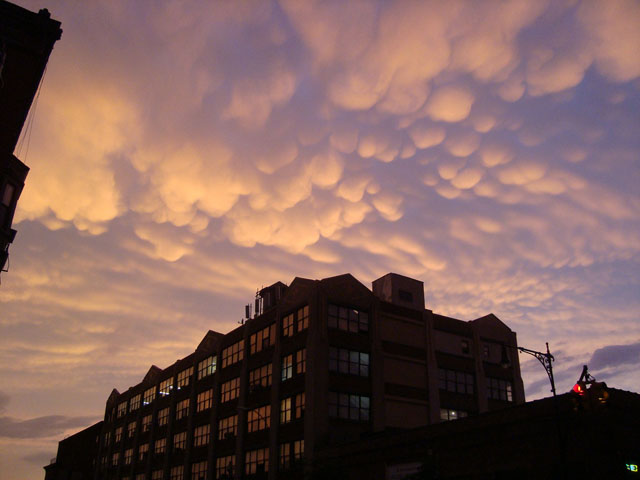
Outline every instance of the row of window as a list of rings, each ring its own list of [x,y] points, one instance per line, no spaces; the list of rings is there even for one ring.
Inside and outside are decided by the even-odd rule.
[[[368,314],[365,312],[350,308],[329,304],[328,307],[328,327],[354,333],[367,333],[369,330],[369,323]]]
[[[304,439],[279,444],[279,470],[287,470],[295,463],[301,461],[304,457]],[[245,451],[245,458],[244,475],[250,475],[269,472],[269,448],[264,448]],[[235,454],[216,458],[214,477],[216,479],[233,478],[235,467]],[[208,461],[200,461],[191,464],[191,480],[202,480],[207,479]],[[185,480],[184,465],[172,466],[169,472],[169,480]],[[151,480],[162,480],[165,472],[161,469],[151,471]],[[121,480],[145,480],[145,473],[139,473],[133,477],[124,476]],[[112,465],[116,466],[119,462],[118,454],[113,455]],[[103,466],[106,466],[106,457],[103,457]],[[127,457],[125,452],[125,465]]]
[[[335,372],[346,374],[356,375],[365,377],[369,377],[369,372],[370,358],[369,353],[354,351],[346,349],[334,347],[329,347],[329,370]]]
[[[328,404],[330,417],[360,421],[368,421],[370,418],[370,396],[334,392],[329,392]]]
[[[475,379],[473,374],[464,372],[450,370],[438,368],[439,382],[439,388],[450,392],[466,394],[474,394]],[[487,377],[488,391],[488,398],[511,402],[513,401],[512,386],[511,381]]]

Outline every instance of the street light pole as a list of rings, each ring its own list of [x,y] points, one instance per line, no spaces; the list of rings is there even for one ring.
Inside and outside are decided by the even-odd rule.
[[[510,347],[531,355],[538,359],[544,368],[549,378],[551,385],[551,391],[556,398],[556,391],[553,373],[552,362],[555,360],[553,356],[550,352],[548,342],[546,344],[546,353],[525,348],[525,347],[502,344],[503,347],[501,365],[506,369],[509,365],[509,361],[506,352],[506,347]]]

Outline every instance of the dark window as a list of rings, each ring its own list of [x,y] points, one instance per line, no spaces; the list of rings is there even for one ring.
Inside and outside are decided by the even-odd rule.
[[[356,333],[365,333],[369,331],[368,313],[359,311],[359,310],[328,304],[328,327]]]
[[[412,303],[413,301],[413,295],[411,292],[404,290],[400,289],[398,292],[399,298],[403,301]]]

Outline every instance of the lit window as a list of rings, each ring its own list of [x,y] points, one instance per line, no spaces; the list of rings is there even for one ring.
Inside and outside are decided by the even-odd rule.
[[[296,318],[297,322],[297,331],[300,332],[308,328],[309,322],[309,306],[305,306],[300,309],[297,312]]]
[[[294,314],[290,314],[284,317],[283,316],[282,322],[283,336],[286,337],[290,337],[294,335]]]
[[[114,438],[115,443],[119,443],[122,438],[123,428],[121,425],[120,427],[116,428]]]
[[[178,373],[177,382],[177,389],[179,390],[189,385],[191,376],[193,375],[193,367],[190,367]]]
[[[513,402],[512,389],[512,385],[510,381],[494,378],[487,378],[488,381],[489,393],[488,397],[492,399],[501,400],[509,402]]]
[[[279,449],[279,465],[281,470],[285,470],[289,468],[291,464],[291,443],[283,443],[285,444],[280,444]]]
[[[439,380],[439,388],[450,392],[466,394],[474,394],[474,374],[438,368]]]
[[[293,442],[293,460],[296,461],[302,460],[304,456],[304,440],[298,440]]]
[[[159,426],[162,426],[167,425],[168,421],[169,413],[169,407],[168,407],[158,411],[157,421]]]
[[[163,470],[161,469],[155,469],[157,470],[153,470],[151,476],[151,480],[162,480],[163,476]]]
[[[152,419],[152,415],[147,415],[142,418],[142,432],[146,432],[150,431],[151,427]]]
[[[135,480],[145,480],[145,473],[140,473],[135,475]]]
[[[176,408],[175,416],[176,420],[181,420],[179,419],[186,418],[189,414],[189,405],[190,401],[188,398],[177,403]]]
[[[124,453],[124,464],[126,465],[130,465],[132,461],[133,453],[133,449],[131,448],[127,449],[126,449]]]
[[[226,348],[222,350],[222,368],[229,366],[242,360],[244,356],[244,340],[241,340]]]
[[[138,448],[138,460],[143,462],[146,458],[149,450],[149,445],[150,444],[146,443],[141,445]]]
[[[160,396],[166,396],[170,394],[173,388],[173,377],[169,377],[171,378],[166,379],[160,383],[158,392]]]
[[[173,448],[175,452],[182,451],[186,449],[186,432],[182,432],[176,433],[173,437]]]
[[[301,374],[306,372],[306,348],[304,348],[296,352],[296,374]]]
[[[117,417],[119,418],[123,416],[127,413],[127,403],[126,401],[118,404],[117,411]]]
[[[281,380],[284,381],[293,377],[293,355],[288,355],[284,357],[283,356],[282,361]]]
[[[238,418],[237,414],[232,416],[220,419],[218,423],[218,439],[223,440],[231,438],[237,436],[237,430]]]
[[[202,378],[206,377],[215,373],[216,369],[217,356],[213,355],[198,363],[198,373],[197,377],[199,381]]]
[[[198,394],[197,399],[197,412],[203,411],[212,407],[213,395],[213,388],[205,391]]]
[[[248,411],[247,420],[247,430],[249,433],[269,428],[270,426],[270,422],[271,408],[269,404],[265,406],[259,407]]]
[[[365,333],[369,331],[368,315],[367,313],[353,309],[337,306],[329,303],[328,308],[328,327],[355,333]]]
[[[183,465],[178,465],[178,466],[171,467],[169,480],[184,480],[184,469]]]
[[[155,386],[153,387],[148,389],[144,392],[143,399],[143,405],[147,405],[151,403],[155,398],[155,393],[156,389]]]
[[[127,433],[128,438],[133,438],[135,434],[136,427],[136,423],[135,421],[128,424]]]
[[[290,422],[292,418],[292,399],[293,398],[289,397],[281,400],[280,411],[280,423],[282,424]]]
[[[248,451],[247,451],[245,455],[245,475],[251,475],[269,472],[268,471],[269,461],[269,450],[266,448]]]
[[[340,373],[369,377],[369,362],[370,358],[368,353],[348,350],[334,347],[330,347],[329,352],[329,370]]]
[[[275,323],[266,327],[251,335],[249,340],[250,348],[250,354],[253,354],[267,348],[275,343]]]
[[[140,406],[141,398],[141,394],[136,394],[138,395],[133,396],[130,401],[130,405],[129,409],[131,412],[137,410]]]
[[[216,467],[215,478],[218,479],[226,478],[230,479],[233,478],[235,463],[235,455],[228,455],[230,456],[218,457],[216,461]]]
[[[236,377],[224,383],[221,386],[221,403],[229,401],[238,397],[239,395],[240,384],[239,377]]]
[[[464,418],[468,416],[468,412],[458,410],[450,409],[446,409],[440,408],[440,417],[442,421],[455,420],[460,418]]]
[[[160,438],[155,441],[155,445],[154,448],[155,454],[162,454],[166,452],[166,438]]]
[[[197,426],[194,432],[194,445],[195,447],[207,445],[209,442],[210,430],[210,426],[208,423],[207,425]]]
[[[193,462],[191,470],[191,480],[205,480],[207,472],[207,461],[202,462],[194,463]]]
[[[111,432],[106,432],[104,435],[104,444],[105,446],[109,445],[111,438]]]
[[[112,456],[112,466],[117,466],[119,463],[120,454],[118,453],[114,453]]]
[[[305,406],[305,392],[296,395],[295,398],[295,418],[301,418],[304,416]]]
[[[329,417],[361,421],[368,421],[370,417],[370,397],[352,394],[332,392],[329,392]]]
[[[254,369],[249,372],[249,383],[250,393],[260,389],[268,387],[272,384],[272,364],[270,363],[258,368]]]

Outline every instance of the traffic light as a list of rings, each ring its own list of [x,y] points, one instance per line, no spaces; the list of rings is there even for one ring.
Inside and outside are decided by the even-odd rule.
[[[609,396],[606,383],[604,382],[597,382],[593,381],[588,391],[592,403],[599,405],[604,405],[607,403]]]
[[[584,382],[580,381],[578,381],[574,386],[571,391],[580,396],[584,395],[586,391],[586,386]]]

